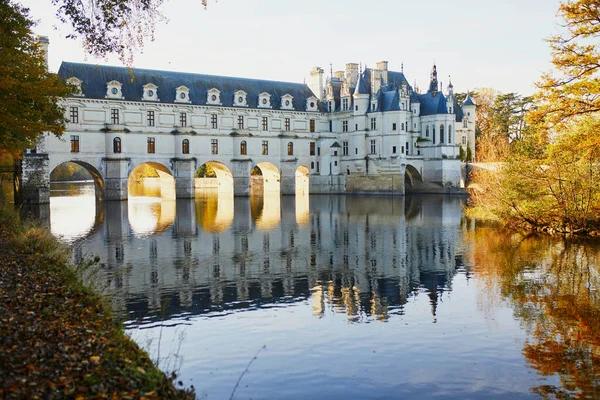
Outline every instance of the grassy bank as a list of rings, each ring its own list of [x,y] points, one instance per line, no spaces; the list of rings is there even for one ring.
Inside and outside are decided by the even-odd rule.
[[[69,262],[69,249],[62,245],[44,228],[25,228],[13,213],[0,210],[0,341],[0,398],[106,398],[187,399],[194,398],[194,391],[177,389],[173,382],[174,377],[168,377],[154,366],[147,354],[125,335],[122,326],[115,321],[103,299],[83,284],[76,270]]]

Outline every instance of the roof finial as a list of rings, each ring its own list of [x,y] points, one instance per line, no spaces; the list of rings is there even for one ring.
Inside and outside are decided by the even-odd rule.
[[[404,69],[403,62],[401,62],[401,72],[404,73]]]
[[[330,76],[333,77],[333,74],[332,63],[330,63]]]

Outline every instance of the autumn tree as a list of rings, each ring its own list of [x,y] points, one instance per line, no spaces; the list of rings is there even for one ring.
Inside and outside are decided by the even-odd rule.
[[[81,39],[87,52],[96,57],[102,58],[111,53],[118,54],[122,62],[128,65],[132,65],[134,54],[142,49],[145,41],[149,39],[153,41],[156,23],[167,20],[161,10],[164,0],[51,0],[57,8],[57,16],[60,21],[71,26],[73,30],[67,37]],[[209,0],[200,0],[201,4],[206,7]]]
[[[536,96],[538,107],[530,116],[532,123],[540,124],[542,128],[547,130],[565,122],[572,117],[600,111],[600,0],[566,0],[561,3],[557,14],[563,19],[562,32],[548,39],[551,49],[553,63],[555,71],[543,75],[537,85],[539,90]]]
[[[45,58],[36,38],[31,30],[34,25],[29,15],[29,10],[8,0],[0,0],[0,158],[17,155],[27,148],[34,147],[41,132],[50,132],[59,136],[64,132],[66,120],[63,107],[59,105],[59,99],[70,94],[72,90],[57,75],[47,72]]]

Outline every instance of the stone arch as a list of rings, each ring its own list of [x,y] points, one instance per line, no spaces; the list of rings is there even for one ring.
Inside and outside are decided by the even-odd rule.
[[[257,163],[251,171],[250,182],[250,193],[258,195],[273,194],[280,194],[280,185],[281,175],[279,169],[274,164],[267,162]]]
[[[445,143],[445,137],[444,126],[442,123],[440,126],[440,143]]]
[[[295,195],[309,195],[309,190],[310,170],[305,165],[300,165],[295,172]]]
[[[199,166],[195,173],[195,184],[196,192],[201,191],[213,190],[222,193],[228,193],[233,194],[234,188],[234,182],[233,175],[228,166],[221,162],[217,161],[208,161]]]
[[[175,199],[175,182],[174,175],[170,168],[158,162],[146,161],[148,162],[142,162],[131,168],[128,175],[128,197],[158,197],[170,199]]]
[[[410,191],[414,186],[420,182],[422,182],[422,177],[418,170],[413,166],[409,164],[405,166],[405,191]]]
[[[105,186],[103,177],[101,173],[95,167],[88,163],[83,161],[77,160],[69,160],[60,163],[53,167],[50,172],[50,176],[52,179],[52,175],[58,167],[69,165],[69,163],[73,163],[87,171],[91,177],[94,183],[95,194],[96,200],[104,200],[104,188]]]

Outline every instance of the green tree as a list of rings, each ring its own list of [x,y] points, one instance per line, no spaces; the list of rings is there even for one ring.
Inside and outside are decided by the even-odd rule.
[[[466,156],[465,151],[462,146],[462,144],[460,144],[459,147],[459,154],[460,160],[464,162]]]
[[[0,143],[0,157],[14,156],[35,145],[41,132],[50,132],[58,136],[64,132],[66,120],[63,107],[59,106],[59,99],[70,94],[72,90],[57,75],[47,72],[44,56],[31,30],[34,24],[29,15],[29,10],[11,1],[0,0]]]
[[[472,152],[471,148],[470,143],[467,143],[467,147],[465,157],[465,161],[467,162],[471,162],[472,160]]]

